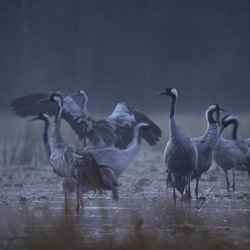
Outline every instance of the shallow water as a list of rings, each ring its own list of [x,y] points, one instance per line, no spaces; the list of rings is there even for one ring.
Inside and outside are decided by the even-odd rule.
[[[61,179],[54,174],[49,164],[45,166],[15,166],[1,167],[0,188],[0,249],[113,249],[117,248],[124,249],[168,249],[174,248],[197,249],[250,249],[250,182],[246,172],[238,172],[236,178],[236,192],[227,192],[224,175],[218,168],[213,167],[203,178],[200,182],[200,194],[206,198],[205,203],[192,199],[191,203],[181,200],[179,195],[175,205],[172,196],[172,190],[168,190],[166,195],[165,168],[162,162],[162,153],[143,148],[136,158],[119,180],[119,202],[112,201],[109,191],[104,195],[89,193],[84,196],[85,206],[80,215],[76,215],[75,208],[76,203],[75,194],[71,194],[68,207],[66,210],[61,184]],[[192,183],[192,191],[194,191],[194,183]]]

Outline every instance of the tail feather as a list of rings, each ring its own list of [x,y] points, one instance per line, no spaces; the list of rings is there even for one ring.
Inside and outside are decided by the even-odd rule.
[[[101,173],[102,175],[104,185],[104,189],[106,190],[110,190],[112,191],[112,195],[114,200],[118,200],[118,195],[117,186],[118,188],[117,178],[115,173],[111,168],[106,165],[102,164],[99,164]]]
[[[86,175],[87,179],[87,181],[86,182],[90,184],[90,186],[94,189],[95,193],[97,189],[101,194],[104,188],[104,184],[100,168],[94,157],[91,153],[84,153],[85,158],[86,162],[86,167],[82,169],[86,172],[84,174]]]
[[[187,182],[185,176],[174,174],[170,173],[167,169],[167,187],[171,187],[176,188],[181,195],[183,195],[183,193],[185,189]]]

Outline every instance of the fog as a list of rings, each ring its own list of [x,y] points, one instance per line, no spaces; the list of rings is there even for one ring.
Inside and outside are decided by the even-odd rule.
[[[110,112],[117,102],[125,101],[130,105],[145,111],[161,112],[167,109],[168,100],[153,96],[154,93],[168,86],[175,86],[179,92],[178,111],[187,112],[201,112],[212,102],[217,102],[234,112],[247,112],[249,107],[250,75],[250,10],[249,1],[213,0],[208,1],[164,0],[54,0],[2,0],[0,4],[0,28],[1,32],[0,47],[0,99],[1,109],[8,109],[8,105],[11,99],[23,95],[40,91],[55,90],[63,90],[72,91],[82,88],[88,89],[90,100],[89,108],[99,112]]]

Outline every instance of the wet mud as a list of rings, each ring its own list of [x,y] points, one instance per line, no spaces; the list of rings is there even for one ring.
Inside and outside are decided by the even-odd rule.
[[[224,174],[215,165],[204,176],[200,182],[200,196],[206,198],[196,201],[194,193],[194,181],[191,188],[193,197],[190,203],[184,200],[179,195],[175,204],[172,198],[172,189],[166,190],[166,176],[161,151],[151,150],[146,147],[141,150],[133,162],[119,179],[119,202],[112,201],[110,192],[101,195],[90,192],[84,195],[84,208],[78,216],[75,211],[76,200],[75,193],[70,194],[68,208],[65,207],[64,196],[61,185],[61,179],[54,174],[49,164],[28,166],[20,165],[1,166],[0,185],[0,249],[137,249],[250,249],[250,181],[246,172],[238,171],[236,177],[236,192],[227,192]]]

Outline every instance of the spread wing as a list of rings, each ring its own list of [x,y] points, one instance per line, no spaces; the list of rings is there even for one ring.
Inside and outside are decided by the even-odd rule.
[[[129,143],[131,143],[133,139],[135,125],[142,122],[149,124],[149,128],[148,126],[147,129],[140,130],[140,136],[144,139],[151,145],[155,145],[161,136],[161,131],[157,125],[152,121],[144,114],[138,110],[129,107],[126,103],[122,102],[117,104],[114,110],[110,116],[105,119],[115,128],[117,139],[115,143],[115,147],[123,149],[127,147]]]
[[[55,115],[56,111],[56,107],[57,108],[55,104],[50,102],[43,102],[39,103],[38,101],[42,99],[48,98],[50,96],[50,92],[40,92],[42,93],[38,93],[17,98],[11,101],[10,105],[15,114],[21,117],[25,117],[37,115],[37,114],[45,111],[52,115]]]
[[[85,115],[75,101],[69,96],[64,94],[64,109],[62,114],[62,118],[68,123],[78,136],[81,141],[85,144],[87,139],[93,146],[98,147],[110,146],[116,142],[116,136],[115,131],[112,125],[108,121],[104,120],[95,121],[90,117]],[[49,97],[51,93],[49,92],[42,92],[34,94],[25,96],[12,100],[10,105],[15,114],[21,117],[26,117],[33,116],[45,111],[52,115],[56,114],[57,107],[54,103],[50,102],[37,102],[40,100]]]
[[[118,103],[110,116],[105,119],[114,127],[116,135],[116,139],[115,146],[116,147],[123,149],[127,147],[129,143],[133,140],[133,128],[135,124],[135,118],[133,114],[125,103]]]
[[[134,134],[134,129],[135,125],[141,122],[145,122],[150,125],[146,129],[140,130],[140,136],[144,139],[151,145],[155,145],[161,136],[161,131],[157,125],[153,122],[144,114],[126,105],[126,103],[118,103],[111,115],[105,119],[96,121],[84,113],[76,103],[69,95],[63,94],[64,100],[64,109],[61,117],[68,122],[68,123],[86,147],[87,140],[92,146],[100,148],[103,147],[108,147],[112,145],[119,148],[125,148],[132,142]],[[43,92],[21,97],[13,100],[10,105],[15,114],[21,117],[33,116],[45,111],[51,115],[55,115],[57,108],[55,104],[51,102],[37,102],[40,100],[50,96],[51,92]]]
[[[136,124],[143,122],[149,124],[149,128],[148,126],[146,130],[140,130],[140,136],[148,142],[151,146],[156,145],[156,144],[159,140],[161,136],[161,131],[159,127],[151,120],[144,114],[138,110],[134,109],[136,110],[133,110],[134,117],[135,115]]]

